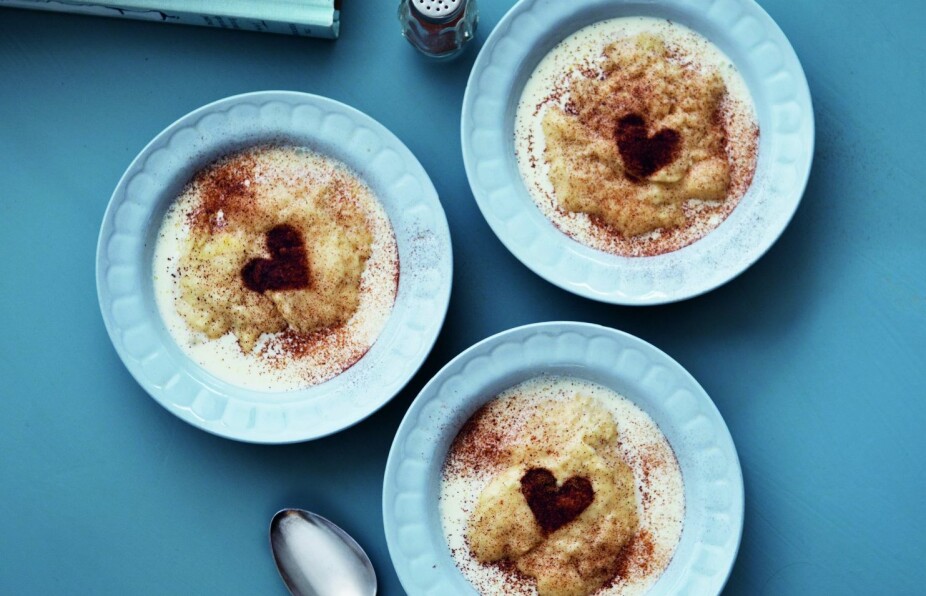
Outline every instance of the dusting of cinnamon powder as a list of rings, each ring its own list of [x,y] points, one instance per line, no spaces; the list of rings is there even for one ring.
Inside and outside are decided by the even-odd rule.
[[[261,145],[222,158],[199,171],[168,212],[158,242],[165,245],[172,283],[172,297],[159,296],[162,312],[174,310],[190,332],[180,342],[203,353],[202,344],[215,344],[214,365],[234,371],[237,361],[271,380],[287,376],[289,387],[313,385],[332,378],[357,362],[369,349],[383,325],[397,293],[399,267],[396,243],[389,220],[370,189],[347,167],[326,156],[293,146]],[[228,337],[237,345],[238,355],[228,353]]]
[[[641,593],[651,586],[670,562],[679,539],[684,511],[684,492],[678,462],[663,435],[649,417],[625,398],[599,385],[576,378],[541,376],[510,388],[482,407],[462,426],[450,448],[442,472],[440,503],[444,531],[456,565],[481,594],[593,594],[624,595]]]
[[[558,45],[538,68],[526,88],[517,113],[516,134],[518,165],[534,201],[559,229],[584,244],[621,256],[653,256],[682,248],[709,233],[730,214],[751,185],[757,163],[759,131],[749,96],[729,89],[738,76],[716,60],[717,51],[695,33],[668,22],[641,18],[606,21],[590,26]]]

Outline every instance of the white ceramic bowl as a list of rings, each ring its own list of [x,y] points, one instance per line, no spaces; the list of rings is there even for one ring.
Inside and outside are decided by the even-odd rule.
[[[470,347],[445,366],[421,391],[402,421],[389,454],[384,481],[383,510],[385,531],[391,558],[404,588],[411,596],[476,593],[453,562],[442,528],[438,502],[442,466],[453,439],[467,419],[479,408],[503,390],[543,373],[580,377],[618,391],[646,412],[658,425],[677,455],[684,481],[686,509],[682,536],[672,561],[650,593],[700,596],[720,593],[733,566],[741,539],[744,514],[744,496],[742,472],[731,436],[716,407],[698,383],[682,366],[653,346],[633,336],[608,328],[584,323],[554,322],[529,325],[505,331]]]
[[[116,187],[102,223],[97,252],[97,285],[101,312],[114,347],[132,375],[161,405],[182,419],[211,433],[244,441],[270,443],[302,441],[328,435],[364,419],[391,399],[417,371],[436,339],[447,310],[452,277],[452,253],[447,222],[433,185],[416,158],[393,134],[371,118],[339,102],[305,93],[266,91],[225,98],[191,112],[161,132],[135,158]],[[301,390],[271,393],[242,388],[217,378],[193,362],[174,341],[157,311],[152,280],[152,257],[163,214],[195,172],[221,156],[249,146],[268,142],[283,142],[308,147],[338,159],[354,169],[374,191],[386,210],[396,234],[401,271],[398,293],[393,311],[375,344],[354,366],[327,382]]]
[[[814,146],[814,120],[810,96],[803,70],[788,40],[769,16],[752,0],[584,0],[580,2],[545,0],[521,0],[507,13],[489,37],[475,62],[464,97],[461,127],[463,154],[467,175],[477,202],[492,230],[517,258],[543,278],[578,295],[615,304],[641,305],[667,303],[699,295],[732,279],[761,257],[785,229],[801,200],[810,171]],[[618,257],[588,247],[562,234],[537,208],[519,174],[514,148],[514,118],[523,87],[540,60],[560,41],[591,23],[624,16],[647,16],[672,20],[700,33],[727,54],[743,76],[755,102],[760,128],[760,142],[757,169],[752,186],[731,215],[717,228],[702,239],[682,249],[654,257]]]

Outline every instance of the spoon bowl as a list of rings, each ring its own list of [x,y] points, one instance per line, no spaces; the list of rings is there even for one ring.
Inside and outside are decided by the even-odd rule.
[[[300,509],[283,509],[275,514],[270,523],[270,541],[275,563],[283,581],[293,596],[374,596],[377,591],[377,580],[370,560],[358,543],[342,529],[322,516]]]

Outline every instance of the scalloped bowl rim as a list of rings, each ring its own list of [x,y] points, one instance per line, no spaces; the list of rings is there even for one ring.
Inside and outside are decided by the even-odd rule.
[[[520,0],[502,19],[489,36],[476,60],[465,91],[461,121],[461,141],[466,172],[476,203],[493,232],[516,258],[547,281],[575,294],[603,302],[627,305],[656,305],[687,299],[717,288],[745,271],[776,242],[795,214],[809,179],[814,149],[814,118],[809,88],[799,60],[781,29],[754,0],[589,0],[579,3],[554,3],[537,0]],[[756,104],[761,130],[757,172],[752,186],[728,218],[704,238],[679,250],[653,257],[620,257],[590,248],[560,232],[536,207],[519,173],[513,147],[513,117],[525,80],[553,45],[587,24],[620,16],[651,16],[674,19],[710,39],[734,61],[747,83]]]
[[[411,379],[432,348],[446,316],[452,280],[452,257],[448,223],[432,182],[410,150],[380,123],[352,107],[332,99],[295,91],[258,91],[223,98],[196,109],[176,120],[152,139],[133,160],[120,179],[107,206],[99,234],[96,259],[97,292],[104,323],[115,350],[137,382],[164,408],[188,423],[219,436],[254,443],[292,443],[323,437],[360,422],[391,400]],[[235,150],[271,141],[307,146],[346,162],[371,186],[386,209],[396,234],[402,270],[397,301],[383,331],[365,356],[345,372],[324,383],[296,391],[270,392],[248,389],[225,382],[193,362],[174,341],[158,313],[150,280],[152,246],[164,212],[195,171],[217,158]],[[425,233],[433,242],[433,256],[412,249]]]
[[[677,455],[685,481],[686,517],[681,542],[671,563],[654,586],[653,593],[719,593],[727,581],[739,550],[744,520],[744,495],[742,471],[731,435],[714,403],[690,373],[665,353],[640,338],[608,327],[579,322],[546,322],[509,329],[478,342],[454,358],[428,382],[410,406],[397,431],[386,466],[383,491],[384,529],[391,558],[404,589],[410,594],[475,593],[454,563],[443,534],[438,506],[440,470],[451,442],[467,419],[495,395],[514,384],[543,373],[578,376],[617,390],[648,413],[663,431]]]

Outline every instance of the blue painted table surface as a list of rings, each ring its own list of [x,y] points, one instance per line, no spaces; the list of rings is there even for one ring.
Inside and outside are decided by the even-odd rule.
[[[575,297],[541,280],[513,258],[492,234],[476,207],[464,174],[458,133],[462,95],[475,52],[442,66],[425,62],[399,37],[392,0],[345,2],[342,38],[335,42],[87,17],[0,9],[0,413],[0,594],[285,594],[269,555],[267,528],[272,513],[285,506],[307,507],[337,521],[368,549],[386,596],[403,593],[389,560],[381,519],[382,476],[393,433],[421,386],[454,355],[490,334],[521,324],[558,319],[597,322],[633,333],[665,350],[693,373],[720,407],[738,448],[745,476],[746,518],[742,548],[726,591],[730,594],[912,594],[926,591],[926,272],[926,177],[923,136],[926,131],[926,6],[919,1],[763,0],[764,7],[787,33],[805,67],[816,107],[817,141],[814,167],[802,206],[776,246],[746,273],[718,290],[684,303],[650,308],[613,307]],[[411,384],[380,412],[353,428],[314,443],[259,447],[216,438],[180,421],[151,400],[127,373],[108,340],[97,305],[94,260],[98,229],[110,194],[130,160],[161,129],[190,110],[224,96],[260,89],[292,89],[325,95],[357,107],[389,127],[418,157],[438,188],[452,231],[456,274],[448,318],[434,350]],[[480,44],[514,0],[481,0]]]

